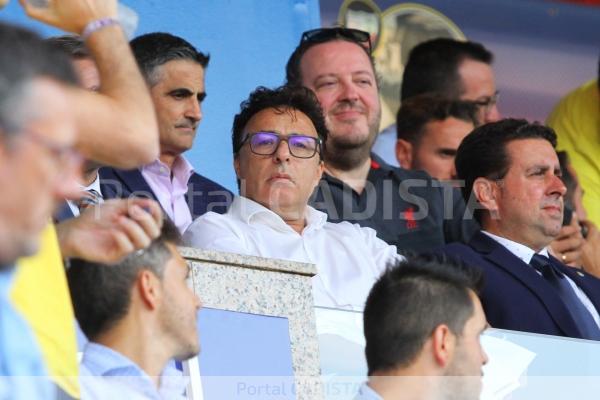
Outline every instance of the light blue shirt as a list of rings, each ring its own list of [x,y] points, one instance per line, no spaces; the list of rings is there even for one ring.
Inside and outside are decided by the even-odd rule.
[[[381,158],[388,164],[396,167],[400,167],[398,161],[396,157],[396,146],[397,138],[396,125],[394,124],[389,126],[380,132],[377,137],[375,141],[371,151],[376,154]]]
[[[366,382],[361,385],[357,394],[354,399],[355,400],[383,400],[383,398],[376,393],[373,389],[368,386]]]
[[[154,383],[144,370],[128,358],[116,351],[110,348],[97,343],[88,342],[85,347],[82,362],[84,372],[96,376],[109,377],[122,385],[126,386],[147,399],[155,400],[170,399],[185,399],[184,392],[188,380],[173,366],[169,363],[163,371],[160,377],[160,387],[157,389]]]
[[[27,322],[21,317],[13,306],[9,296],[15,269],[14,267],[0,271],[0,400],[9,399],[13,400],[52,399],[56,394],[56,388],[47,376],[42,355]]]

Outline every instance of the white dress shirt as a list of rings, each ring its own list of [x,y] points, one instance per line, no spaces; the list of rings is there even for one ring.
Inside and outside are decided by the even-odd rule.
[[[486,231],[482,230],[482,232],[503,246],[517,257],[527,264],[529,264],[533,256],[536,252],[532,249],[524,245],[490,233]],[[564,275],[570,285],[579,299],[592,316],[596,324],[600,327],[600,315],[587,295],[583,292],[580,287],[566,275]],[[547,248],[543,248],[538,254],[549,257]],[[537,270],[536,272],[541,275]]]
[[[329,307],[362,310],[367,296],[372,286],[388,265],[403,258],[396,253],[396,247],[389,245],[377,237],[374,230],[346,222],[338,223],[327,222],[327,215],[307,205],[305,214],[306,226],[301,234],[297,233],[278,215],[267,208],[247,198],[236,196],[227,213],[223,215],[209,212],[196,219],[184,234],[184,243],[198,248],[271,258],[275,258],[315,264],[317,268],[317,275],[313,279],[313,293],[315,305]]]
[[[96,174],[95,180],[88,186],[79,185],[82,191],[87,191],[92,189],[96,191],[100,196],[98,199],[99,204],[104,202],[103,195],[101,191],[99,174]],[[67,200],[67,203],[71,211],[75,217],[79,216],[80,212],[78,207],[75,202],[71,200]]]

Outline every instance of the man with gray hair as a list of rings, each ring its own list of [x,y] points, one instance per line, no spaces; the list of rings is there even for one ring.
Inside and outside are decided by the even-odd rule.
[[[53,398],[53,390],[44,376],[48,371],[63,391],[75,396],[77,389],[65,376],[77,376],[75,353],[67,353],[71,336],[67,328],[73,329],[68,296],[64,294],[63,266],[60,257],[89,254],[89,243],[97,254],[119,257],[137,247],[144,247],[159,230],[160,219],[143,210],[158,211],[150,201],[135,202],[137,207],[123,206],[113,210],[111,223],[67,229],[70,246],[60,255],[55,230],[47,223],[57,200],[74,196],[78,191],[69,178],[77,176],[79,158],[75,148],[88,157],[123,166],[135,165],[153,154],[156,146],[156,126],[148,92],[143,92],[135,99],[124,96],[125,92],[144,86],[121,30],[116,23],[116,0],[88,1],[85,8],[76,0],[58,0],[41,9],[23,1],[23,7],[30,16],[57,27],[84,35],[101,71],[111,84],[98,95],[75,87],[77,81],[69,59],[32,32],[6,23],[0,23],[0,117],[0,187],[4,188],[0,201],[0,358],[0,398],[8,397],[16,399]],[[46,298],[53,299],[53,325],[44,324]],[[120,126],[121,148],[116,149],[112,137]],[[26,260],[17,259],[29,255],[37,256]],[[15,376],[35,377],[31,379],[16,379]],[[73,234],[79,237],[74,245]]]
[[[225,212],[232,198],[232,194],[227,189],[195,172],[192,166],[183,154],[193,146],[197,128],[202,118],[202,103],[206,97],[205,86],[205,72],[210,57],[195,49],[193,45],[181,38],[167,33],[156,32],[139,36],[130,42],[135,57],[149,88],[158,118],[160,137],[160,156],[152,162],[134,170],[125,170],[109,168],[102,168],[100,172],[102,182],[109,197],[127,198],[132,195],[140,195],[157,200],[161,205],[165,213],[183,233],[194,219],[208,211]]]

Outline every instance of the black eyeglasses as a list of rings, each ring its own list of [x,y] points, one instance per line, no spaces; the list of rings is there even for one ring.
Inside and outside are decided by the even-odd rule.
[[[334,27],[332,28],[320,28],[311,30],[304,32],[301,39],[301,43],[305,42],[314,43],[318,43],[330,41],[339,38],[347,39],[362,45],[365,45],[370,55],[372,50],[370,36],[368,32],[350,28],[338,27]]]
[[[70,146],[56,143],[47,138],[43,135],[31,130],[24,130],[22,137],[32,141],[44,148],[53,156],[61,170],[67,170],[79,166],[83,162],[83,158],[80,153]]]
[[[311,158],[319,151],[321,143],[320,139],[316,137],[298,134],[294,134],[284,137],[272,132],[256,132],[247,134],[240,144],[239,149],[247,142],[249,142],[251,151],[255,154],[269,156],[274,154],[279,147],[281,141],[286,141],[291,155],[297,158]]]
[[[499,98],[499,91],[496,91],[492,96],[488,96],[480,100],[472,101],[473,104],[479,107],[483,110],[485,114],[488,114],[497,103],[497,102]]]

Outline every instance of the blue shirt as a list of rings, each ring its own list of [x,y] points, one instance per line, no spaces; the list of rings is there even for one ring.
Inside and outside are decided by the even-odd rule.
[[[396,150],[397,136],[396,125],[392,124],[380,132],[377,137],[374,143],[371,151],[376,154],[381,158],[388,164],[395,167],[400,167],[399,163],[396,157]]]
[[[52,399],[56,394],[56,388],[47,376],[42,355],[27,322],[21,317],[13,306],[9,296],[14,274],[15,268],[0,267],[0,318],[0,400],[9,399],[13,400]]]
[[[155,400],[168,399],[185,399],[184,392],[188,380],[179,371],[169,364],[163,371],[160,377],[160,387],[157,389],[154,383],[144,370],[128,358],[116,351],[110,348],[94,342],[88,342],[85,347],[82,362],[85,372],[95,376],[111,377],[147,399]]]
[[[357,394],[354,399],[355,400],[383,400],[383,398],[376,393],[373,389],[368,386],[366,382],[361,385]]]

